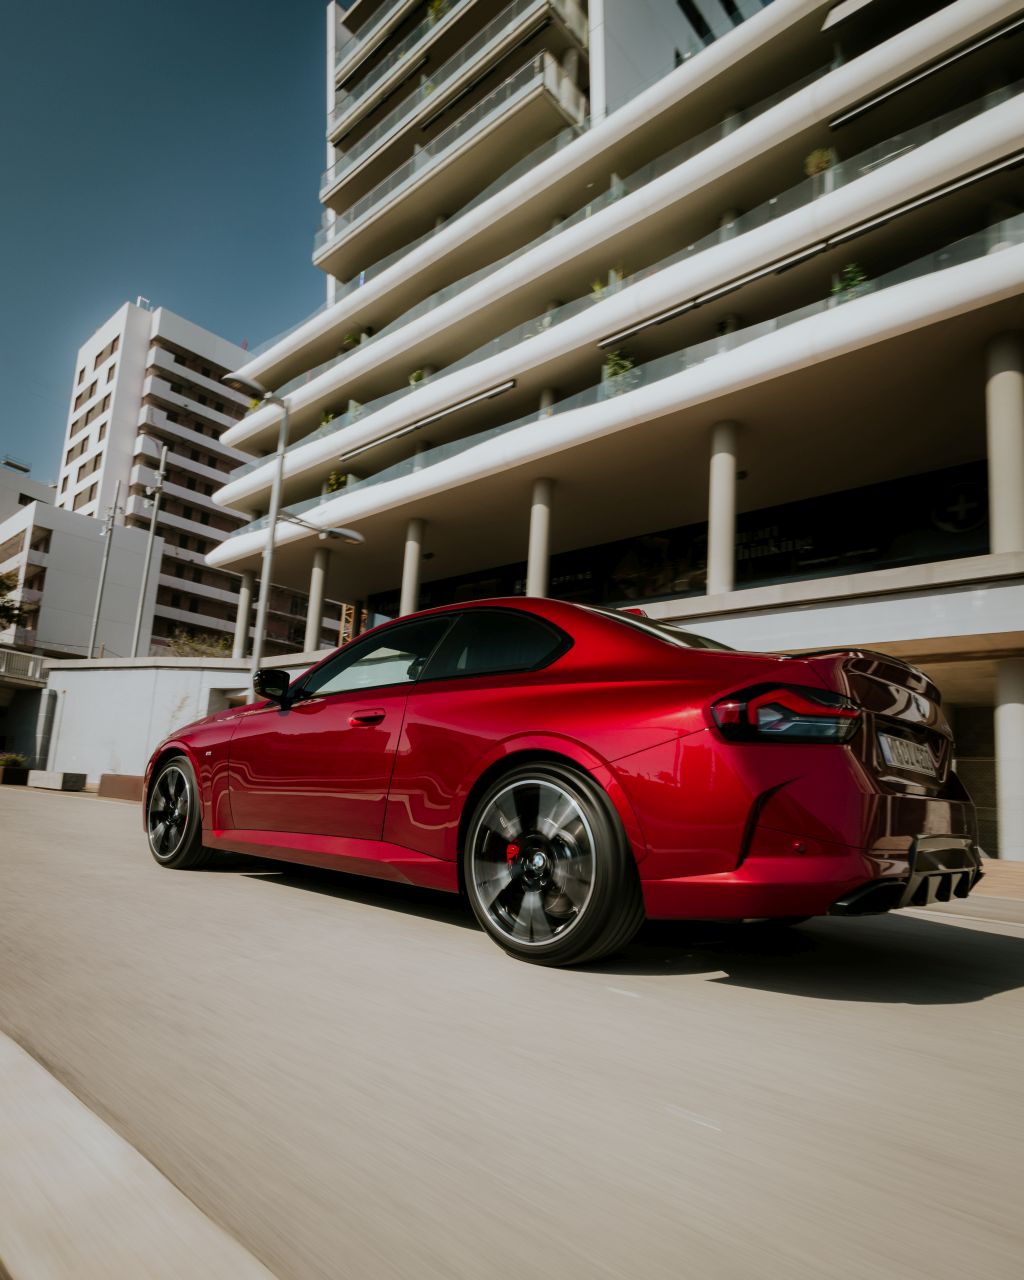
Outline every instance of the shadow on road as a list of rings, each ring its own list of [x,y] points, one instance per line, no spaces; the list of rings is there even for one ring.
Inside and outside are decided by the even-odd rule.
[[[280,886],[316,893],[437,920],[461,927],[474,929],[478,928],[466,899],[457,895],[427,890],[404,884],[351,875],[342,872],[236,854],[221,854],[206,868],[206,872],[232,872]]]
[[[817,919],[794,929],[768,925],[648,921],[625,950],[583,970],[618,976],[705,976],[712,981],[816,999],[929,1005],[971,1002],[1024,986],[1024,939],[931,921],[896,912],[887,916],[852,919]],[[243,875],[273,885],[355,901],[386,910],[435,919],[461,928],[480,930],[464,897],[320,869],[225,853],[208,870]]]
[[[614,975],[707,974],[712,981],[816,999],[928,1005],[970,1002],[1024,986],[1024,939],[932,922],[913,915],[896,914],[858,919],[819,919],[791,929],[758,924],[717,925],[680,922],[648,922],[624,951],[592,968]]]

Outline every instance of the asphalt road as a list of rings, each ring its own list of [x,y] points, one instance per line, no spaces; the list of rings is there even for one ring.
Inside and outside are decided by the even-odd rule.
[[[509,960],[484,937],[460,902],[398,887],[239,859],[207,873],[168,872],[151,862],[132,805],[0,787],[0,1029],[12,1036],[282,1280],[522,1277],[741,1280],[1008,1278],[1023,1273],[1021,1086],[1024,1079],[1024,926],[906,914],[866,921],[818,921],[787,934],[751,928],[648,926],[624,955],[585,971],[548,971]]]

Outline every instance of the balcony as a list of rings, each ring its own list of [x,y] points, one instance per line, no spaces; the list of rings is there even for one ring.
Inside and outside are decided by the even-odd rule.
[[[586,19],[574,0],[516,0],[468,41],[457,46],[457,51],[434,71],[424,75],[410,93],[369,130],[352,143],[323,175],[319,199],[335,207],[353,185],[355,197],[371,183],[373,173],[394,165],[388,155],[394,148],[415,149],[406,132],[416,126],[419,137],[457,100],[471,102],[486,95],[486,84],[480,84],[487,70],[515,49],[521,48],[533,35],[542,32],[546,50],[554,53],[585,46],[576,32],[586,37]]]
[[[454,39],[450,49],[439,48],[437,54],[450,54],[434,69],[421,71],[418,84],[382,119],[350,145],[322,178],[320,200],[334,201],[345,182],[404,134],[406,130],[438,115],[479,81],[486,71],[542,29],[546,48],[555,53],[571,47],[586,49],[587,21],[575,0],[516,0],[469,39]],[[370,83],[376,88],[380,82],[370,76]],[[435,33],[437,24],[427,29]],[[423,68],[422,59],[415,66]]]
[[[180,408],[194,417],[198,417],[224,429],[234,425],[237,419],[208,405],[201,404],[192,396],[173,390],[171,384],[153,374],[149,374],[143,380],[143,397],[154,399],[173,408]]]
[[[1013,299],[1013,280],[1024,274],[1024,215],[1016,215],[846,291],[840,291],[760,323],[676,351],[592,383],[579,392],[555,402],[548,413],[531,412],[499,425],[440,444],[393,464],[363,479],[350,480],[342,494],[319,495],[283,508],[282,521],[295,517],[308,521],[318,509],[331,506],[329,518],[312,519],[316,527],[345,523],[349,503],[385,484],[414,476],[429,481],[431,468],[474,452],[472,461],[457,467],[459,483],[470,483],[472,475],[497,475],[519,453],[515,446],[496,446],[499,440],[558,437],[557,418],[583,408],[592,412],[586,417],[575,417],[576,435],[548,447],[563,450],[590,438],[600,407],[610,406],[603,416],[614,414],[627,428],[653,416],[631,407],[638,402],[634,395],[683,374],[692,379],[713,361],[721,384],[747,382],[750,368],[758,368],[758,380],[771,376],[755,359],[721,361],[717,359],[799,326],[812,367],[826,357],[817,336],[825,321],[833,327],[850,319],[859,343],[870,345],[886,337],[881,326],[865,326],[864,309],[889,290],[970,265],[970,274],[958,272],[958,282],[967,297],[997,298],[999,291]],[[936,304],[929,298],[920,303],[915,324],[906,319],[907,303],[895,318],[897,327],[926,332],[937,319]],[[267,528],[266,516],[232,533],[224,544]],[[659,397],[659,404],[683,405],[687,399],[681,383],[679,392]],[[230,552],[223,553],[214,563],[227,563]],[[945,281],[935,281],[936,288],[949,288]],[[703,403],[707,396],[703,391],[695,403]],[[927,339],[918,345],[927,352]]]
[[[213,514],[230,517],[234,515],[244,518],[241,514],[216,504],[212,496],[173,482],[165,482],[163,492],[165,497],[178,499],[183,502],[195,505]],[[156,470],[143,464],[137,464],[130,470],[129,483],[132,489],[150,488],[156,483]]]
[[[194,460],[182,454],[169,449],[167,455],[167,468],[179,469],[187,473],[201,477],[221,486],[225,480],[225,471]],[[161,442],[141,433],[136,439],[133,451],[134,457],[151,459],[158,464],[161,453]]]
[[[154,617],[161,617],[177,622],[199,627],[205,630],[211,630],[229,633],[234,631],[234,620],[225,619],[201,612],[195,612],[181,608],[175,608],[158,602],[154,607]],[[177,589],[181,590],[183,586],[179,584]]]
[[[249,397],[231,389],[214,377],[209,377],[176,361],[172,352],[162,347],[154,345],[149,350],[147,361],[147,372],[154,369],[169,372],[175,380],[180,380],[201,388],[214,394],[220,399],[244,409],[249,407]]]
[[[158,579],[159,585],[170,590],[179,591],[233,607],[237,606],[239,592],[211,586],[204,583],[178,577],[161,572]]]
[[[977,100],[895,137],[889,138],[832,167],[826,184],[813,177],[761,202],[723,228],[716,228],[629,276],[602,293],[603,297],[709,252],[707,270],[693,265],[692,301],[735,275],[755,269],[774,258],[789,255],[817,242],[817,251],[825,249],[825,236],[834,234],[842,241],[844,227],[859,220],[849,199],[839,193],[863,179],[863,194],[858,203],[859,216],[883,223],[881,216],[897,200],[931,190],[944,173],[946,177],[961,173],[961,166],[982,163],[978,140],[990,141],[997,156],[1013,122],[1014,94],[1024,88],[1024,81],[1006,91],[1011,98],[991,109],[987,98]],[[479,364],[545,332],[543,351],[549,360],[559,356],[560,322],[592,313],[598,299],[591,292],[519,324],[481,347],[472,347],[468,338],[481,330],[481,308],[498,306],[507,282],[520,289],[535,275],[542,275],[550,294],[567,296],[557,271],[569,272],[574,253],[567,248],[561,254],[563,265],[541,273],[526,255],[511,255],[507,271],[499,271],[501,264],[461,282],[415,308],[358,349],[312,372],[318,376],[292,395],[293,452],[358,420],[363,435],[368,418],[415,390],[405,385],[359,405],[354,414],[339,414],[330,423],[298,438],[324,410],[336,412],[345,401],[362,393],[358,376],[369,379],[377,343],[388,343],[389,330],[409,325],[422,354],[427,331],[433,353],[452,353],[451,358],[438,360],[445,375]],[[961,134],[944,150],[931,149],[914,186],[892,191],[893,174],[906,169],[909,154],[958,130]],[[681,158],[674,152],[633,175],[621,185],[626,193],[638,191]],[[648,233],[645,243],[648,249],[679,242],[674,206],[663,203],[661,218],[672,219],[667,242],[663,234]],[[596,320],[580,330],[577,344],[593,344],[614,328],[615,320]],[[667,305],[658,288],[634,297],[637,319],[645,311],[655,312]],[[521,371],[506,362],[500,369],[480,370],[480,377],[495,382]],[[763,236],[747,243],[744,234],[774,225],[761,256],[755,251]],[[232,474],[229,484],[267,464],[266,459],[250,460]],[[338,361],[353,360],[351,376],[324,376]],[[486,280],[486,293],[479,288],[456,309],[445,305]],[[611,191],[595,201],[595,214],[622,197]],[[700,153],[705,140],[699,138],[683,145],[683,158]],[[401,358],[407,362],[419,357],[411,335]],[[454,351],[456,325],[470,351]],[[234,502],[251,496],[249,487],[231,495]],[[691,297],[681,280],[679,304]],[[584,221],[591,211],[585,209],[568,223]],[[727,240],[740,255],[719,250]],[[383,349],[377,379],[386,375]],[[415,323],[421,316],[430,318],[430,328]],[[992,122],[987,130],[977,118],[985,116]],[[679,182],[680,191],[690,192],[690,184]],[[651,218],[647,202],[638,209]],[[824,207],[838,209],[831,219]],[[274,420],[272,414],[266,420],[269,429]],[[795,216],[805,208],[808,216]],[[723,263],[716,271],[710,263]],[[888,168],[898,158],[902,164]],[[581,282],[591,277],[584,271]]]
[[[458,207],[507,170],[510,158],[522,155],[537,139],[556,133],[567,125],[580,126],[586,115],[586,99],[550,53],[536,56],[346,210],[333,216],[333,221],[317,235],[313,262],[323,269],[341,277],[353,273],[360,262],[373,261],[426,231],[445,208]]]
[[[41,685],[45,683],[45,676],[43,670],[43,658],[38,655],[19,652],[12,649],[0,648],[0,678],[9,683],[23,683],[27,685]],[[34,641],[34,632],[31,637]]]
[[[164,527],[174,529],[216,543],[231,535],[231,533],[197,521],[178,516],[162,508],[158,516],[158,532],[163,533]],[[129,517],[136,517],[143,521],[148,529],[152,513],[151,503],[140,495],[129,495],[124,512]],[[235,513],[218,509],[221,515],[227,515],[229,519]]]
[[[389,0],[362,29],[354,32],[348,30],[340,20],[337,25],[335,44],[335,76],[339,79],[350,73],[357,63],[383,42],[409,12],[416,7],[420,0]]]
[[[171,421],[165,411],[152,405],[143,405],[139,415],[138,424],[140,428],[151,430],[201,449],[207,453],[220,455],[236,464],[248,460],[248,455],[222,443],[218,436],[208,436],[194,430],[183,424]]]

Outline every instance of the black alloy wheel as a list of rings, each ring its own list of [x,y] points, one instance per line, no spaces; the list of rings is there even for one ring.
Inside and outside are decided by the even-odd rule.
[[[147,800],[146,823],[149,846],[155,860],[163,866],[179,869],[194,869],[206,864],[213,852],[203,847],[198,787],[191,764],[184,756],[176,756],[164,763],[153,782]]]
[[[497,779],[481,798],[471,821],[465,855],[465,881],[471,904],[480,924],[501,947],[518,958],[550,965],[571,965],[593,960],[623,947],[644,919],[637,868],[618,816],[605,792],[589,776],[570,766],[545,761],[515,769]]]

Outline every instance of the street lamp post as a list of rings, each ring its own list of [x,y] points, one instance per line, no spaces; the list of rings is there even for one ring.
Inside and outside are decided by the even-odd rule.
[[[161,449],[159,464],[154,483],[148,491],[152,500],[152,508],[142,581],[133,634],[131,649],[131,658],[137,658],[143,618],[157,524],[166,472],[166,462],[168,447],[165,443]]]
[[[280,515],[280,507],[284,473],[284,463],[289,431],[289,408],[285,399],[265,390],[258,382],[229,373],[221,379],[227,386],[262,402],[280,407],[281,413],[269,507],[267,533],[262,558],[261,577],[251,659],[251,670],[254,677],[262,662],[272,573],[276,528]],[[285,519],[317,533],[321,541],[335,539],[354,544],[363,543],[363,535],[352,529],[322,529],[291,513],[285,512]]]
[[[268,391],[255,381],[228,374],[221,379],[231,388],[260,400],[265,404],[275,405],[281,410],[274,470],[269,504],[267,533],[262,558],[261,576],[251,658],[251,670],[254,677],[262,662],[272,574],[275,540],[283,484],[284,462],[289,430],[289,412],[287,400]]]
[[[114,499],[106,517],[102,534],[106,539],[103,552],[89,639],[87,655],[89,659],[93,659],[100,618],[103,595],[113,540],[113,532],[120,507],[121,481],[118,481],[115,487]]]

